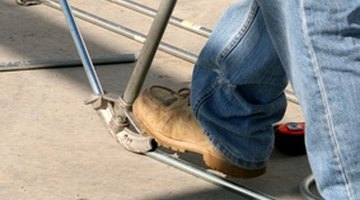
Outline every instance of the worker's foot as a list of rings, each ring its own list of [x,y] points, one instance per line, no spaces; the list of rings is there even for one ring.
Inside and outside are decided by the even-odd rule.
[[[227,175],[242,178],[250,178],[259,176],[265,173],[265,168],[257,169],[244,169],[232,164],[223,157],[215,148],[206,136],[190,110],[189,103],[189,90],[185,89],[178,92],[173,91],[164,87],[158,86],[154,86],[148,89],[147,89],[138,97],[133,106],[133,112],[143,129],[161,145],[167,148],[182,152],[189,151],[198,153],[203,155],[203,159],[206,165],[215,170],[222,172]]]

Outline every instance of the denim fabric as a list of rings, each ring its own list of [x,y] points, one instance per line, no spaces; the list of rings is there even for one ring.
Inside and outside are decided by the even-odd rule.
[[[272,124],[282,118],[286,107],[286,101],[283,91],[289,79],[300,102],[305,117],[306,127],[306,143],[309,160],[320,192],[325,199],[360,199],[360,0],[300,0],[296,1],[274,0],[242,0],[230,7],[224,14],[200,55],[193,72],[191,103],[194,114],[215,146],[233,163],[246,168],[259,168],[265,166],[273,148],[273,139]]]

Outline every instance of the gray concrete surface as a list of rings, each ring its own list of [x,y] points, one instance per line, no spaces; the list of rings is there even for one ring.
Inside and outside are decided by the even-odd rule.
[[[111,200],[115,199],[144,200],[165,199],[169,200],[192,199],[244,199],[238,195],[147,157],[127,152],[109,136],[101,120],[91,106],[86,106],[83,102],[91,93],[89,85],[81,67],[23,71],[0,72],[0,163],[0,200],[62,200],[67,199],[80,200]],[[50,59],[63,59],[76,58],[77,54],[62,13],[46,6],[21,7],[15,4],[14,0],[1,0],[0,5],[0,64],[12,61]],[[302,199],[298,189],[299,184],[310,172],[306,156],[294,157],[285,156],[275,150],[269,164],[267,175],[251,180],[231,179],[246,186],[274,196],[279,199],[288,199],[295,200]],[[78,20],[79,25],[92,56],[99,56],[137,52],[141,49],[141,44],[82,21]],[[173,88],[185,87],[190,81],[193,64],[163,53],[158,52],[144,86],[155,84],[165,84]],[[146,34],[152,20],[149,18],[103,0],[70,0],[71,4]],[[212,0],[180,0],[175,8],[174,15],[213,28],[222,11],[235,0],[216,1]],[[105,90],[119,94],[123,92],[134,64],[123,64],[96,67]],[[163,40],[192,52],[198,54],[206,39],[169,25]],[[303,119],[298,106],[291,104],[283,121],[299,121]],[[138,2],[157,9],[159,0],[140,0]],[[197,163],[201,161],[199,157],[186,153],[183,158]]]

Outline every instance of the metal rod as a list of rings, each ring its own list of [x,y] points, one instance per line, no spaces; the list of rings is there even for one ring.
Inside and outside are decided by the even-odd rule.
[[[319,196],[318,196],[311,191],[311,187],[316,186],[315,179],[313,175],[311,174],[303,180],[303,181],[300,185],[300,192],[305,199],[308,200],[323,200],[323,198]]]
[[[94,24],[98,26],[119,34],[126,37],[141,43],[144,43],[146,40],[146,36],[140,33],[105,19],[99,17],[77,8],[72,7],[72,9],[75,16],[90,23]],[[169,54],[185,60],[192,63],[196,63],[197,55],[193,54],[181,49],[169,44],[161,42],[158,49]],[[43,4],[61,11],[61,8],[56,0],[44,0]]]
[[[151,27],[147,38],[145,42],[137,62],[124,93],[123,99],[126,103],[131,105],[139,94],[142,86],[145,80],[147,74],[156,52],[166,28],[168,23],[168,21],[175,6],[177,0],[162,0],[160,4],[158,12]]]
[[[186,29],[187,30],[197,34],[205,37],[209,37],[211,33],[211,30],[207,28],[197,24],[189,20],[185,20],[174,16],[171,16],[169,23],[175,26]],[[127,8],[138,12],[148,16],[153,17],[155,16],[157,11],[154,9],[148,7],[136,2],[129,0],[107,0],[107,1],[123,6]]]
[[[274,200],[275,198],[265,194],[258,192],[240,185],[236,183],[231,182],[228,180],[218,176],[205,171],[205,170],[198,167],[192,164],[179,159],[177,159],[159,151],[151,152],[146,153],[146,155],[161,162],[165,163],[169,165],[196,176],[205,180],[213,183],[224,188],[238,193],[245,197],[249,197],[253,198],[257,200]]]
[[[0,63],[0,72],[10,71],[25,70],[43,69],[50,68],[72,67],[77,66],[82,66],[82,63],[80,59],[51,59],[47,60],[31,60],[19,61],[15,61],[4,63]],[[121,55],[93,58],[92,60],[95,65],[104,65],[124,63],[131,63],[136,61],[136,56],[133,54],[119,54]]]
[[[295,95],[294,92],[293,92],[289,90],[285,90],[284,92],[288,101],[294,103],[298,105],[300,105],[298,100]]]
[[[79,54],[82,62],[84,66],[85,71],[89,81],[92,89],[95,94],[99,95],[103,95],[104,93],[102,87],[98,78],[94,67],[87,49],[79,29],[74,19],[74,16],[68,3],[67,0],[60,0],[61,7],[66,19],[71,33]]]

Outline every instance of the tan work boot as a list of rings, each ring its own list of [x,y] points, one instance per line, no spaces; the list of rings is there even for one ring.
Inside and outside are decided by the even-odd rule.
[[[133,106],[133,112],[143,129],[160,144],[167,148],[182,152],[189,151],[198,153],[203,155],[203,159],[206,165],[213,169],[224,173],[230,176],[242,178],[250,178],[259,176],[265,173],[265,168],[252,170],[244,169],[232,164],[223,157],[215,148],[204,133],[204,132],[190,110],[189,103],[189,90],[187,89],[176,92],[161,86],[154,86],[147,89],[138,97]]]

